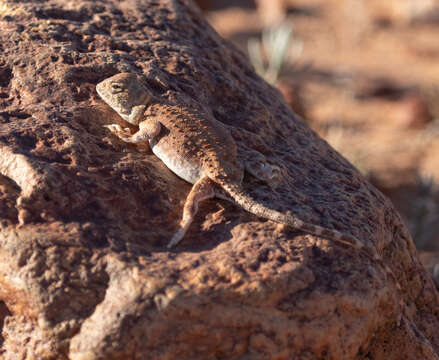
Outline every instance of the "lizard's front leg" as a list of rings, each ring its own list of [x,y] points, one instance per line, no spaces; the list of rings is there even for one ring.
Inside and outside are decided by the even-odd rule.
[[[117,136],[122,140],[126,142],[132,143],[136,143],[148,141],[153,139],[159,135],[161,129],[161,125],[159,121],[153,120],[145,120],[139,123],[139,130],[135,134],[131,134],[128,128],[123,129],[117,124],[105,125],[104,127],[108,128],[111,132]]]

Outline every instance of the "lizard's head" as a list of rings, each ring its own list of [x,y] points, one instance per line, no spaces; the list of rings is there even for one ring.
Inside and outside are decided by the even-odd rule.
[[[133,118],[134,114],[138,114],[138,112],[133,112],[134,109],[139,106],[145,106],[153,100],[153,96],[149,92],[142,84],[136,75],[131,73],[120,73],[102,81],[96,85],[96,89],[100,97],[109,105],[124,119],[132,124],[136,124],[141,119]]]

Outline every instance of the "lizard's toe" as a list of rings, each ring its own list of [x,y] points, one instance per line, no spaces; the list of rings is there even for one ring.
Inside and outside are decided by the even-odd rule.
[[[115,132],[119,132],[123,131],[120,125],[116,124],[112,124],[108,125],[105,125],[105,127],[107,127],[110,131]]]
[[[186,231],[182,228],[176,231],[176,232],[173,236],[170,242],[168,243],[167,248],[170,249],[177,245],[182,239],[183,238]]]

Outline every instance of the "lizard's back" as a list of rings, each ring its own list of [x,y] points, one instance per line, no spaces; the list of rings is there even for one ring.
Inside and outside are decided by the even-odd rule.
[[[190,183],[194,183],[204,175],[214,180],[218,178],[225,178],[232,182],[241,182],[243,174],[243,167],[237,160],[237,153],[236,144],[227,129],[219,122],[212,117],[200,110],[187,107],[183,108],[161,103],[151,106],[148,111],[147,118],[158,120],[164,128],[158,138],[150,142],[153,153],[162,160],[169,169]]]

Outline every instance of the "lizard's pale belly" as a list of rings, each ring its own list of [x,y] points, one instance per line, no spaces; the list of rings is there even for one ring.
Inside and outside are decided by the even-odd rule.
[[[160,144],[150,144],[153,152],[168,168],[178,176],[190,183],[194,184],[202,177],[203,173],[202,166],[193,162],[191,162],[186,158],[177,153],[170,151],[164,146]]]

